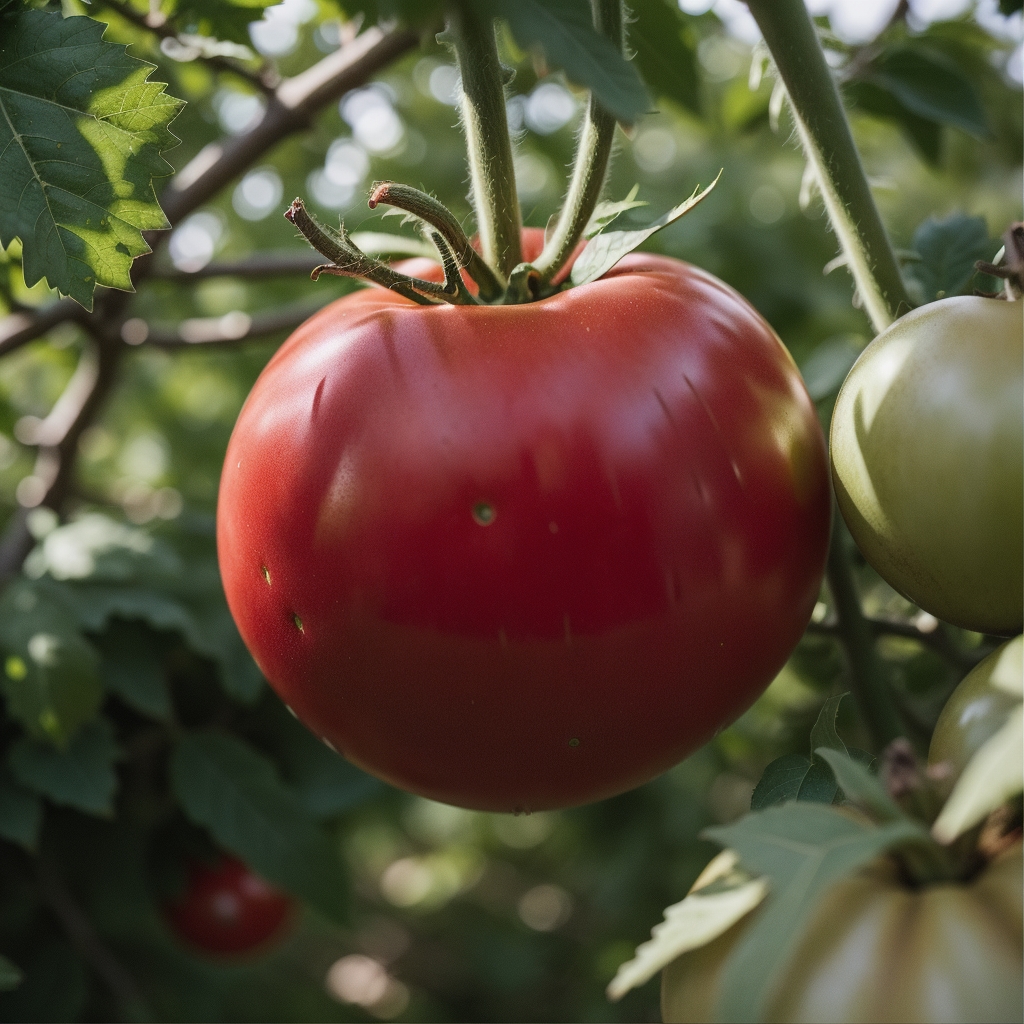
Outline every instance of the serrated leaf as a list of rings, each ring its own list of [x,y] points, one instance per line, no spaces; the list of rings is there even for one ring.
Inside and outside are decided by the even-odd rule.
[[[880,781],[862,764],[858,763],[847,754],[821,746],[814,751],[816,755],[826,761],[831,768],[840,787],[849,801],[864,808],[881,821],[888,822],[905,820],[905,816],[900,808],[891,798]]]
[[[665,920],[652,929],[652,939],[638,946],[633,959],[621,965],[606,990],[609,999],[616,1001],[633,988],[643,984],[680,955],[711,942],[761,903],[768,892],[767,882],[736,870],[737,856],[733,850],[725,850],[710,863],[687,896],[664,911]],[[720,881],[728,883],[711,890],[714,883]]]
[[[948,845],[970,828],[982,821],[990,813],[1024,789],[1024,704],[1011,711],[1002,727],[977,750],[965,768],[932,828],[932,835],[939,842]]]
[[[590,239],[610,225],[620,214],[629,210],[650,205],[645,201],[635,200],[639,187],[636,183],[623,201],[603,201],[598,203],[593,212],[583,233],[583,238]]]
[[[0,836],[29,850],[36,849],[43,816],[43,806],[39,796],[24,788],[13,776],[5,765],[0,767]]]
[[[999,247],[999,242],[989,239],[985,218],[954,214],[942,220],[928,218],[916,229],[913,239],[913,249],[921,258],[906,267],[906,274],[919,288],[921,301],[926,302],[967,292],[975,275],[975,261],[980,260],[991,260]]]
[[[271,761],[234,736],[212,733],[186,735],[178,744],[171,759],[171,785],[190,820],[208,829],[215,840],[272,882],[295,893],[333,919],[343,918],[345,905],[345,881],[338,853],[315,821],[301,805],[294,792],[283,785]]]
[[[96,641],[101,653],[101,676],[107,689],[116,694],[128,705],[142,714],[166,723],[172,716],[171,695],[167,680],[160,637],[136,624],[115,620]]]
[[[117,787],[117,778],[114,765],[120,754],[110,723],[100,719],[83,728],[63,751],[25,736],[14,743],[8,755],[11,770],[21,784],[58,804],[69,806],[95,815],[108,816],[113,814],[113,800]]]
[[[888,49],[872,62],[859,77],[864,81],[886,90],[904,107],[912,113],[937,123],[955,126],[977,138],[986,138],[990,133],[984,110],[971,82],[947,55],[922,43],[906,43]]]
[[[154,190],[153,179],[172,172],[160,153],[177,143],[167,127],[183,103],[165,93],[163,84],[146,81],[154,67],[128,55],[124,46],[102,41],[105,26],[87,17],[63,17],[58,13],[13,7],[0,13],[0,243],[6,247],[15,238],[21,238],[24,276],[29,287],[45,277],[50,285],[90,309],[96,284],[131,290],[130,270],[133,259],[149,250],[141,231],[168,227]]]
[[[581,0],[476,0],[483,10],[507,20],[518,45],[525,50],[540,46],[552,69],[563,69],[570,80],[589,89],[601,104],[622,123],[631,124],[651,109],[651,101],[635,67],[625,59],[610,40],[596,31],[593,25],[590,3]]]
[[[835,797],[838,787],[828,766],[805,755],[793,754],[776,759],[767,766],[751,797],[751,810],[759,810],[785,802],[797,800],[830,804]]]
[[[696,42],[676,3],[663,0],[632,0],[630,6],[635,17],[627,26],[628,41],[635,54],[635,62],[644,81],[654,94],[668,98],[696,114],[701,115],[700,90],[700,78],[697,65]]]
[[[744,868],[752,874],[768,876],[771,894],[751,927],[737,945],[724,966],[716,1019],[741,1022],[760,1021],[805,926],[827,888],[889,849],[902,843],[919,841],[928,834],[917,824],[906,820],[875,826],[853,820],[835,809],[811,803],[796,803],[752,813],[732,825],[708,829],[705,836],[737,852]]]
[[[621,259],[640,245],[659,230],[673,223],[696,206],[713,190],[721,176],[721,170],[712,183],[702,191],[698,185],[689,198],[645,228],[626,231],[605,231],[592,238],[574,263],[571,274],[572,284],[579,286],[597,280],[611,269]]]
[[[25,579],[16,579],[0,598],[0,648],[4,657],[0,679],[9,715],[24,726],[30,736],[65,746],[83,725],[94,718],[102,702],[103,692],[97,652],[81,633],[75,620],[60,603],[53,600],[39,585]]]
[[[835,726],[836,717],[841,703],[846,693],[830,697],[825,702],[811,731],[810,738],[810,744],[812,752],[822,747],[838,751],[845,755],[847,751],[846,745],[838,735]]]
[[[21,982],[23,978],[22,973],[18,967],[10,961],[7,957],[0,955],[0,991],[9,991],[17,987]]]

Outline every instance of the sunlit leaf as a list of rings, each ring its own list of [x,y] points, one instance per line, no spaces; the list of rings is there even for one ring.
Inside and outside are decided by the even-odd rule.
[[[635,200],[639,187],[635,184],[623,201],[602,201],[597,204],[583,233],[584,238],[589,239],[605,229],[621,214],[632,209],[643,207],[650,205],[645,201]]]
[[[0,242],[6,247],[15,238],[22,239],[24,276],[29,287],[45,277],[50,285],[90,309],[96,284],[131,290],[130,269],[134,258],[150,250],[140,232],[168,226],[157,200],[153,180],[172,171],[160,154],[177,142],[166,127],[182,107],[181,101],[167,95],[162,84],[146,81],[154,67],[128,55],[124,46],[102,41],[105,26],[87,17],[63,18],[60,14],[12,6],[0,13]]]

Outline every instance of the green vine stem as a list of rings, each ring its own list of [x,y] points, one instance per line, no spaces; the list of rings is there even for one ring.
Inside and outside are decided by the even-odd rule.
[[[432,227],[443,237],[458,263],[459,267],[464,268],[478,287],[482,299],[489,302],[498,299],[502,294],[502,286],[493,271],[474,248],[455,216],[437,199],[413,187],[392,182],[376,183],[367,203],[372,210],[382,204],[406,211]]]
[[[493,21],[488,16],[480,17],[470,0],[462,0],[449,17],[445,33],[438,38],[453,45],[462,81],[462,118],[466,140],[472,195],[483,258],[505,280],[521,260],[521,219],[514,172],[511,142],[507,122],[502,68],[498,57]]]
[[[849,558],[845,549],[849,542],[845,525],[837,510],[833,513],[833,529],[826,569],[826,576],[837,613],[837,631],[849,658],[851,673],[851,689],[876,751],[882,751],[895,739],[903,735],[904,731],[889,685],[884,666],[877,652],[875,630],[863,613]]]
[[[586,115],[579,139],[570,186],[554,229],[541,254],[533,264],[542,286],[555,278],[575,249],[599,199],[604,185],[614,137],[615,120],[591,94]],[[622,0],[591,0],[595,27],[621,49],[623,44]]]
[[[868,315],[876,332],[884,330],[896,317],[912,308],[896,259],[871,192],[836,85],[803,0],[748,0],[749,8],[760,28],[790,100],[802,146],[816,177],[825,207]]]

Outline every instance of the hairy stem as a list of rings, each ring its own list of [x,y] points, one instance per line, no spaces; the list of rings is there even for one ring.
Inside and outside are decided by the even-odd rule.
[[[874,329],[879,332],[912,307],[896,259],[871,192],[836,85],[803,0],[748,0],[748,5],[761,30],[789,97],[801,142],[816,177],[826,210]]]
[[[460,267],[465,268],[470,277],[477,285],[482,299],[491,302],[502,295],[502,286],[493,271],[474,248],[455,216],[438,200],[415,188],[391,182],[382,182],[375,186],[370,196],[368,205],[373,210],[380,203],[409,212],[434,228],[445,239]]]
[[[614,137],[615,119],[591,95],[578,143],[570,185],[555,227],[540,256],[533,264],[543,285],[556,277],[576,248],[603,190]],[[621,0],[591,0],[595,27],[609,38],[621,49],[623,41]]]
[[[875,645],[876,638],[874,626],[864,615],[847,552],[847,531],[837,510],[834,514],[832,538],[828,556],[826,575],[837,613],[836,631],[848,657],[851,673],[851,687],[861,715],[869,731],[876,751],[881,751],[904,732],[883,665]]]
[[[511,141],[508,130],[501,65],[498,58],[493,21],[487,16],[481,17],[472,3],[462,0],[449,16],[445,37],[454,47],[462,82],[462,118],[466,140],[473,202],[484,260],[505,279],[521,261],[521,220],[513,164]]]

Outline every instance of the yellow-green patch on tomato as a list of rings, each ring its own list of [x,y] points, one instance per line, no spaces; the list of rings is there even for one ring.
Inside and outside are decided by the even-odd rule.
[[[969,629],[1006,635],[1021,632],[1024,615],[1024,408],[1024,303],[964,296],[931,303],[904,316],[872,342],[857,361],[838,395],[831,430],[832,473],[840,509],[855,539],[869,562],[894,588],[937,617]]]

